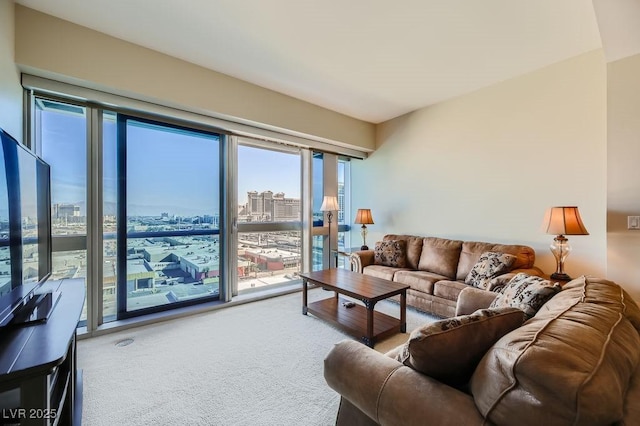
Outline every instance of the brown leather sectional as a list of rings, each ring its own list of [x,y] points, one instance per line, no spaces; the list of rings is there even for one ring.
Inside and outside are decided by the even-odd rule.
[[[606,280],[590,277],[580,277],[566,284],[560,292],[545,303],[535,316],[494,343],[475,368],[468,384],[458,387],[450,386],[355,341],[346,340],[336,344],[325,359],[324,375],[328,384],[342,396],[336,425],[506,425],[637,425],[640,417],[640,308],[619,285]],[[471,348],[450,346],[452,355]],[[486,298],[483,306],[488,307],[492,298]],[[479,291],[471,288],[462,295]],[[460,314],[471,313],[460,308]]]

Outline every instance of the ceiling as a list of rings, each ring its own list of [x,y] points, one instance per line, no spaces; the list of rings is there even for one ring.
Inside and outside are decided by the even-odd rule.
[[[312,103],[366,121],[378,123],[417,109],[488,86],[598,48],[602,45],[593,5],[591,0],[258,0],[15,0],[20,4],[101,32]]]

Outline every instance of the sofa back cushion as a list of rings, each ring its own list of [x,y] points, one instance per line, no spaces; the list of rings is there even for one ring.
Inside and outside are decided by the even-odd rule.
[[[510,245],[480,242],[467,241],[463,243],[458,264],[456,279],[464,281],[465,279],[484,252],[496,252],[507,253],[516,256],[516,259],[512,265],[510,270],[517,269],[527,269],[533,267],[535,260],[535,252],[533,248],[523,245]]]
[[[472,376],[470,388],[479,411],[493,424],[512,424],[516,418],[519,425],[531,425],[548,424],[551,419],[554,425],[579,425],[614,424],[624,417],[625,394],[640,362],[640,309],[618,285],[602,279],[580,277],[568,283],[563,290],[545,304],[536,315],[522,326],[504,336],[486,353]]]
[[[406,259],[407,263],[406,267],[412,269],[417,270],[421,254],[423,241],[423,237],[414,236],[408,235],[404,235],[388,234],[383,237],[383,241],[392,240],[402,240],[406,241]]]
[[[455,279],[459,258],[463,242],[458,240],[454,240],[432,237],[423,238],[422,250],[418,266],[418,269],[442,275],[451,279]]]

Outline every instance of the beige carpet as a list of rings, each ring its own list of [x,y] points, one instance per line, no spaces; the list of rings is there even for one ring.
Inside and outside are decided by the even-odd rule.
[[[338,395],[326,385],[323,376],[323,359],[335,343],[348,337],[322,320],[301,314],[301,294],[297,293],[97,337],[78,341],[78,363],[84,374],[83,425],[143,425],[334,425],[339,400]],[[409,308],[407,317],[408,331],[434,318]],[[399,334],[377,344],[375,349],[384,352],[406,341],[408,334]],[[383,301],[377,304],[375,309],[397,316],[399,307],[396,303]],[[327,297],[331,294],[320,289],[310,291],[310,300]],[[133,343],[125,346],[115,345],[125,339],[133,339]]]

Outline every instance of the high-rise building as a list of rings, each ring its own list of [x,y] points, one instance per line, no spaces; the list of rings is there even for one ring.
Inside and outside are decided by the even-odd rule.
[[[54,218],[61,218],[59,219],[65,218],[67,219],[73,217],[80,217],[80,206],[73,204],[53,204],[53,210],[52,214]]]
[[[300,200],[293,198],[285,198],[285,193],[278,193],[274,195],[273,202],[273,221],[283,221],[300,220]]]
[[[247,193],[247,205],[239,211],[244,215],[246,221],[257,222],[279,221],[296,220],[300,220],[300,200],[295,198],[286,198],[284,193],[280,192],[275,194],[271,191],[266,191],[259,193],[256,191],[251,191]]]

